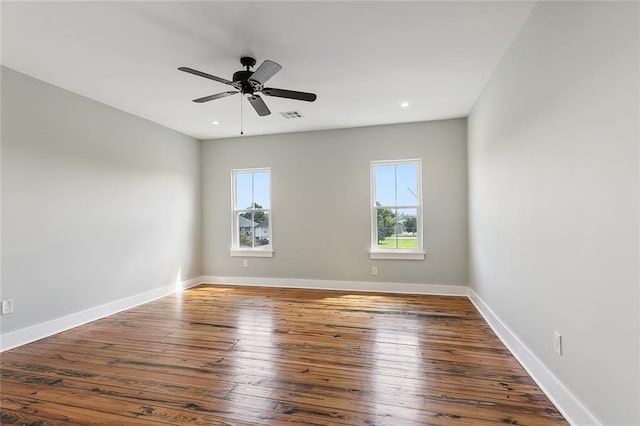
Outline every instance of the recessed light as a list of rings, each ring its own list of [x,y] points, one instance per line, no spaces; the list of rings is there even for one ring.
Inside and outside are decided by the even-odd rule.
[[[409,103],[405,101],[404,103],[403,101],[400,105],[400,107],[405,108],[409,107]]]
[[[212,121],[211,124],[216,125],[221,124],[217,121]]]

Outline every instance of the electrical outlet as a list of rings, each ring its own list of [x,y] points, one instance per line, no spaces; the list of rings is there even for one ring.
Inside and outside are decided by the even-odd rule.
[[[374,275],[378,275],[378,267],[376,266],[372,266],[371,274]]]
[[[557,354],[562,355],[562,337],[560,333],[556,331],[554,331],[554,350]]]
[[[1,314],[4,315],[13,313],[13,302],[12,298],[7,300],[3,300],[1,303]]]
[[[243,259],[243,267],[246,267],[244,268],[248,267],[248,259]]]

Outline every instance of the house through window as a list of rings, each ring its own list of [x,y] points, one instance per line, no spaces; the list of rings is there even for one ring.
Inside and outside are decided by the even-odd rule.
[[[270,182],[271,172],[269,167],[261,169],[237,169],[232,171],[233,219],[231,256],[272,256],[272,239],[270,223],[271,219]]]
[[[422,236],[422,215],[421,160],[375,161],[371,162],[371,243],[370,258],[375,259],[412,259],[419,260],[424,259]]]

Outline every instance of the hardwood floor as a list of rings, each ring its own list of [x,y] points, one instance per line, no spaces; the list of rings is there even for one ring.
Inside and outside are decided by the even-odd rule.
[[[326,425],[494,425],[498,424],[541,425],[568,424],[488,327],[468,299],[462,297],[420,296],[268,288],[200,286],[3,353],[1,359],[2,424],[63,425],[77,424],[140,425],[163,424],[232,425],[303,424]]]

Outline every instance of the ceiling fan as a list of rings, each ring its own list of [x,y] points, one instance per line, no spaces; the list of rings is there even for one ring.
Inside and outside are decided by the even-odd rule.
[[[256,64],[256,60],[251,57],[242,57],[240,61],[245,70],[238,71],[233,74],[232,81],[187,67],[179,67],[178,70],[229,85],[236,89],[207,96],[193,100],[193,102],[202,103],[222,98],[239,93],[246,96],[248,100],[259,116],[264,116],[272,114],[263,99],[257,94],[261,92],[265,95],[304,101],[312,102],[316,100],[316,94],[312,93],[274,88],[264,87],[265,83],[278,72],[282,69],[282,66],[270,60],[265,60],[254,72],[250,69]]]

